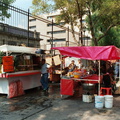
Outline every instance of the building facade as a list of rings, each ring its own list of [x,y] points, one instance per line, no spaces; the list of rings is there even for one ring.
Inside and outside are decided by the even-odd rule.
[[[70,25],[67,25],[67,24],[63,26],[63,22],[61,22],[58,26],[58,23],[57,25],[55,21],[56,15],[57,17],[60,13],[58,11],[57,13],[45,14],[41,16],[40,16],[37,18],[30,17],[29,22],[29,28],[30,30],[40,32],[40,36],[43,40],[40,43],[40,47],[43,49],[49,50],[51,47],[56,46],[54,47],[69,46],[76,46],[78,45],[77,42],[79,43],[80,41],[80,33],[78,29],[79,28],[75,28],[75,40],[72,34],[72,32],[70,28]],[[90,38],[86,30],[86,34],[84,31],[83,33],[83,37],[84,45],[89,44],[90,44]],[[83,21],[84,23],[84,20]]]
[[[0,24],[0,45],[6,44],[9,45],[18,45],[16,46],[23,44],[26,46],[33,47],[40,47],[39,44],[41,39],[39,37],[39,33],[34,33],[36,32],[26,30],[21,28],[14,27],[7,24],[1,23]]]

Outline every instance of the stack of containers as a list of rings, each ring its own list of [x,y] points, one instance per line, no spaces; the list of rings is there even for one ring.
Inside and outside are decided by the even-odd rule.
[[[102,96],[95,96],[95,108],[102,109],[105,105],[105,108],[112,108],[113,106],[113,96],[111,95],[106,95]]]

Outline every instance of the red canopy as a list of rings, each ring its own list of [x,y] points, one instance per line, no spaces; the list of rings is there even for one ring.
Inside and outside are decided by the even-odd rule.
[[[80,46],[76,47],[55,47],[51,48],[54,49],[59,50],[62,55],[64,55],[74,57],[85,59],[92,60],[111,60],[120,59],[120,49],[114,46]]]

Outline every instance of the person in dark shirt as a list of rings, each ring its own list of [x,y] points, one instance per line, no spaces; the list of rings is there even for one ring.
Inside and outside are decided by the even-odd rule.
[[[107,71],[107,72],[103,74],[102,83],[103,87],[112,87],[112,84],[113,80],[111,76],[110,71]]]
[[[69,68],[68,72],[70,72],[74,71],[75,67],[76,67],[75,62],[76,61],[72,60],[70,65],[67,67]]]

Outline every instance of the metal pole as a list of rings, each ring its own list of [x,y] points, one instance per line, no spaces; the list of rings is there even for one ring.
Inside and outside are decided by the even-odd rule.
[[[29,13],[30,13],[28,8],[28,30],[27,41],[27,45],[29,48]]]
[[[87,47],[88,45],[88,34],[87,36]]]
[[[51,49],[53,46],[53,18],[52,20],[52,31],[51,36],[52,34],[51,38],[52,42],[51,40]],[[51,54],[53,55],[53,50],[51,50]]]
[[[61,62],[60,69],[61,71],[60,78],[62,78],[62,73],[63,61],[61,53],[60,56]]]
[[[119,76],[118,77],[120,82],[120,60],[118,60],[119,68]]]
[[[84,46],[86,46],[85,41],[85,29],[84,32]]]
[[[98,95],[100,95],[100,59],[99,61],[99,81],[98,85],[99,83],[98,87],[99,85],[98,90]]]
[[[69,46],[69,25],[68,27],[68,31],[67,38],[67,42],[66,46]]]
[[[39,45],[41,48],[41,41],[40,39]],[[41,38],[41,34],[40,33],[39,38]]]

